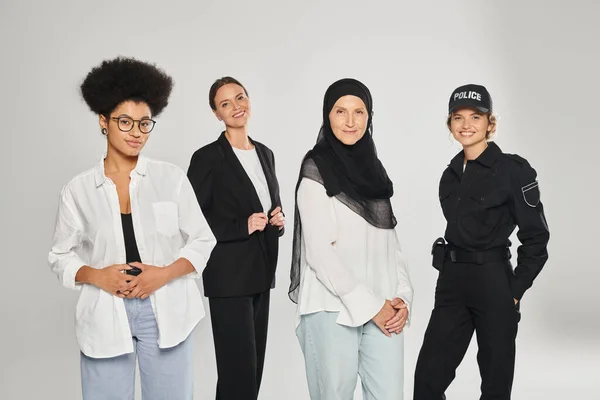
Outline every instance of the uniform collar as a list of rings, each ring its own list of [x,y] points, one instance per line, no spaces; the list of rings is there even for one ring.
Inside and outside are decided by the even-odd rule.
[[[502,153],[501,148],[493,142],[488,142],[488,146],[482,153],[475,161],[479,162],[481,164],[487,167],[491,167],[497,160]]]
[[[502,153],[501,149],[494,142],[490,141],[487,147],[480,155],[475,161],[484,166],[490,168],[497,160]],[[461,175],[463,171],[464,159],[464,151],[460,151],[451,161],[449,165],[458,175]]]
[[[106,157],[106,153],[105,152],[96,165],[94,171],[96,187],[99,187],[107,181],[108,179],[105,173],[104,166],[104,161]],[[134,172],[141,176],[145,176],[147,173],[148,159],[142,155],[138,155],[138,160],[136,166],[132,172],[132,175]]]

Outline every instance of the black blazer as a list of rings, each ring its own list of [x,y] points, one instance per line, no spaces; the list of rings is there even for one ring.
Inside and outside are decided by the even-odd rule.
[[[206,297],[229,297],[251,295],[266,291],[274,287],[278,252],[278,241],[284,230],[268,224],[262,232],[256,231],[252,235],[248,234],[248,218],[252,213],[262,212],[262,206],[254,186],[239,161],[223,132],[217,140],[197,150],[192,157],[188,172],[188,176],[202,210],[217,240],[217,244],[213,250],[203,273],[204,292]],[[276,177],[273,152],[264,145],[249,139],[256,149],[266,178],[273,207],[268,212],[269,217],[272,210],[281,205],[278,182]]]

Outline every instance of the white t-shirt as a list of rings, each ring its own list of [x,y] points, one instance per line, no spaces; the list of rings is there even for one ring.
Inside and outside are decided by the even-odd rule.
[[[263,212],[268,213],[272,205],[270,194],[265,175],[257,153],[255,148],[250,150],[243,150],[231,147],[233,150],[251,181],[258,195],[260,201],[263,208]]]

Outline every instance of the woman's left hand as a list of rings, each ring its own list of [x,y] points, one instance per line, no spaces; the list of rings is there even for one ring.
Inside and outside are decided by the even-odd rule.
[[[285,224],[285,217],[281,210],[281,207],[277,206],[271,213],[271,217],[269,222],[271,225],[279,227],[279,230],[283,228]]]
[[[129,294],[125,297],[132,298],[138,297],[144,299],[166,284],[170,280],[168,274],[168,270],[165,268],[148,265],[137,262],[133,262],[129,264],[142,270],[142,273],[132,278],[128,285]]]
[[[394,298],[391,302],[391,304],[397,311],[395,315],[386,323],[385,327],[390,333],[394,333],[398,334],[401,333],[407,321],[408,317],[408,310],[407,306],[403,300],[399,298]]]

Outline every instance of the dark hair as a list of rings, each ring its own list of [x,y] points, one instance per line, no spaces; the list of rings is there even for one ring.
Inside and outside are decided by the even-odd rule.
[[[81,95],[93,113],[108,117],[117,106],[127,100],[146,103],[149,107],[153,116],[159,115],[167,105],[173,85],[172,78],[162,70],[150,63],[140,61],[133,58],[119,57],[111,60],[105,60],[100,65],[93,68],[87,75],[80,87]]]
[[[212,110],[216,110],[215,98],[218,90],[223,86],[230,84],[235,84],[241,86],[244,91],[247,97],[248,93],[245,87],[236,79],[230,76],[226,76],[216,80],[212,85],[209,91],[209,104]]]

